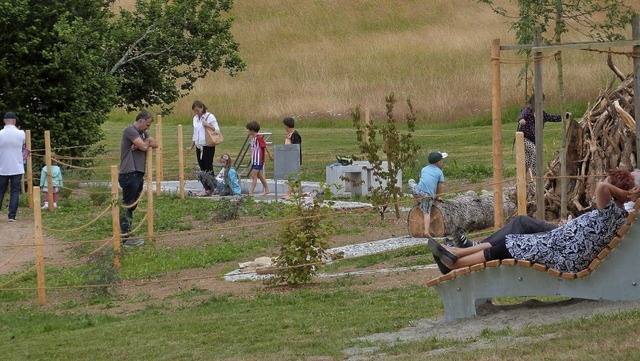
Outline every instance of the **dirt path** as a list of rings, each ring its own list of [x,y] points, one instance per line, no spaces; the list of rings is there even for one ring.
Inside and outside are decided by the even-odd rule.
[[[5,217],[0,220],[0,274],[7,274],[21,270],[25,270],[28,267],[35,264],[35,248],[34,227],[33,218],[22,218],[18,217],[16,221],[9,223]],[[51,237],[44,237],[44,242],[45,262],[59,262],[64,261],[67,257],[67,252],[70,247]]]

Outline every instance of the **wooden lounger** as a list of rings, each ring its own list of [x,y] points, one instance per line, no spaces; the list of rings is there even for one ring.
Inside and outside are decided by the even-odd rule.
[[[444,303],[445,311],[445,321],[476,316],[476,304],[500,296],[557,296],[597,300],[635,300],[640,298],[640,221],[634,221],[637,211],[633,211],[628,217],[626,224],[622,226],[618,234],[587,268],[577,273],[565,273],[526,261],[517,261],[513,259],[497,260],[455,270],[450,273],[431,280],[426,285],[435,288]]]

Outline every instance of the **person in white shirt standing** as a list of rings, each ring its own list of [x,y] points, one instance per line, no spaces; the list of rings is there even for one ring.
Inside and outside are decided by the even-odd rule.
[[[216,118],[213,114],[209,112],[207,108],[203,102],[196,100],[192,105],[192,109],[195,114],[193,118],[193,123],[194,131],[191,145],[186,149],[189,153],[195,146],[197,160],[201,173],[199,177],[204,189],[196,195],[201,196],[211,196],[214,190],[206,180],[206,177],[213,179],[213,162],[215,154],[215,146],[207,146],[206,141],[205,128],[212,128],[218,135],[221,131]]]
[[[6,191],[8,185],[10,188],[9,208],[8,219],[10,223],[15,221],[19,203],[20,187],[21,180],[24,173],[22,150],[25,143],[25,133],[16,127],[17,117],[15,113],[11,112],[7,112],[4,116],[4,127],[0,132],[0,209],[1,209]]]

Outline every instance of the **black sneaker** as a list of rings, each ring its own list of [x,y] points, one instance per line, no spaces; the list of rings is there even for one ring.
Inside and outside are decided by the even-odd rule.
[[[140,239],[127,239],[122,243],[122,247],[126,248],[133,247],[138,247],[144,245],[144,240]]]
[[[443,242],[445,245],[449,246],[454,247],[456,246],[454,242],[451,238],[448,237],[444,237]]]
[[[463,248],[470,247],[473,243],[469,241],[460,228],[461,227],[456,227],[452,235],[452,239],[455,246],[459,248]]]

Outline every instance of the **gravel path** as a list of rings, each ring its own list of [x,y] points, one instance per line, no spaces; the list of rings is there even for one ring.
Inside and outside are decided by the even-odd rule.
[[[343,246],[332,248],[327,251],[328,254],[341,254],[343,258],[354,258],[378,253],[382,253],[403,248],[426,244],[427,238],[417,238],[406,236],[393,238],[357,244]],[[318,274],[318,277],[338,277],[348,275],[354,275],[378,273],[389,273],[409,271],[424,269],[435,269],[437,265],[426,265],[428,266],[405,267],[399,268],[362,271],[334,274]],[[252,280],[259,280],[271,277],[270,275],[259,275],[254,272],[244,272],[239,269],[225,274],[225,280],[230,282]]]

